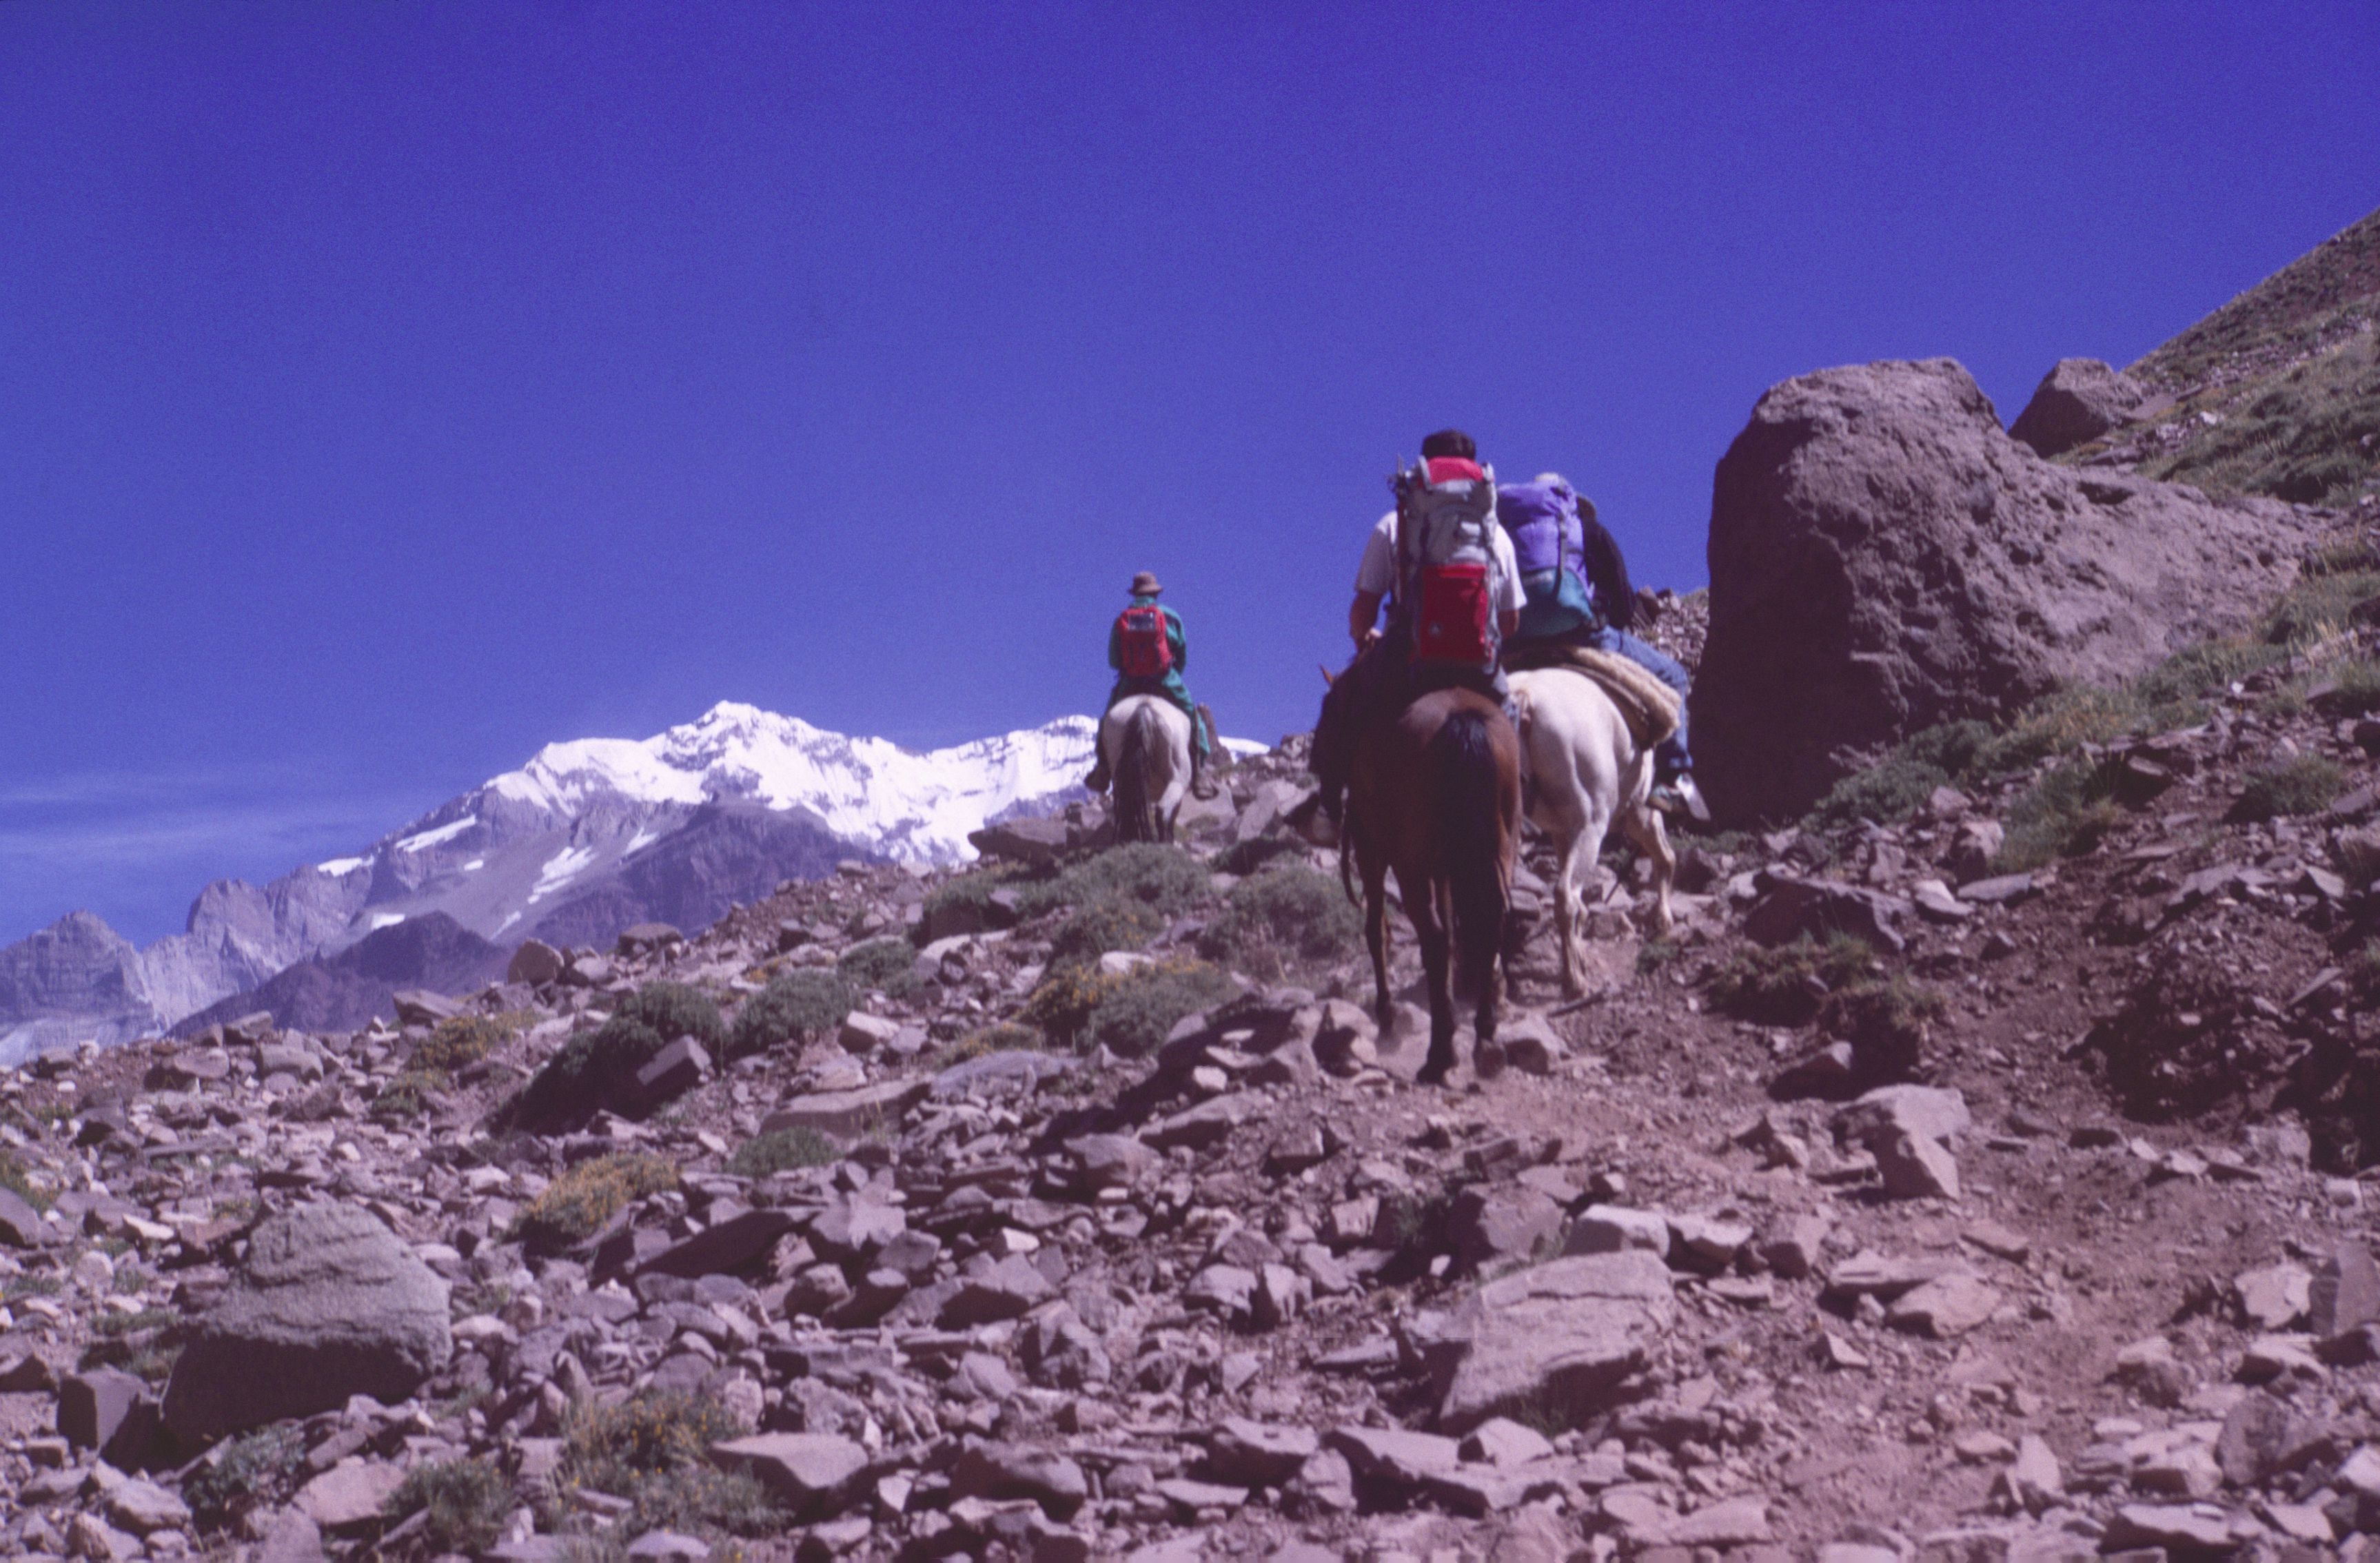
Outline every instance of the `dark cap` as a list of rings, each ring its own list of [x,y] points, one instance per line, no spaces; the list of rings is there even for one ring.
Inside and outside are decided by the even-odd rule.
[[[1129,590],[1131,596],[1156,596],[1161,594],[1162,587],[1153,573],[1144,570],[1136,574],[1133,578]]]

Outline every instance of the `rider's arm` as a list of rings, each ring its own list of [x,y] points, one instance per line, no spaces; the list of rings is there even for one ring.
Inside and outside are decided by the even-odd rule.
[[[1122,624],[1120,619],[1111,624],[1108,657],[1111,668],[1120,672],[1123,666],[1121,641]]]
[[[1174,664],[1177,671],[1186,672],[1187,654],[1186,634],[1180,615],[1170,608],[1165,611]]]
[[[1516,635],[1521,617],[1517,612],[1506,610],[1499,612],[1499,622],[1500,634],[1507,638]]]
[[[1383,595],[1359,589],[1354,595],[1349,612],[1349,632],[1360,649],[1371,636]]]

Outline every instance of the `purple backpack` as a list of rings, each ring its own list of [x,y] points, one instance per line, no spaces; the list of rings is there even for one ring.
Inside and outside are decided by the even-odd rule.
[[[1583,570],[1584,534],[1578,497],[1563,479],[1549,476],[1530,482],[1499,485],[1496,495],[1496,517],[1511,536],[1519,572],[1525,576],[1566,567],[1576,573]]]

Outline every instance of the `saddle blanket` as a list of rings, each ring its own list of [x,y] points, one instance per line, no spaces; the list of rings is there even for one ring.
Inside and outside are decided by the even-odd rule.
[[[1615,704],[1639,749],[1654,747],[1677,732],[1682,714],[1678,696],[1646,669],[1616,653],[1575,646],[1556,646],[1512,650],[1507,659],[1508,671],[1562,667],[1596,682]]]

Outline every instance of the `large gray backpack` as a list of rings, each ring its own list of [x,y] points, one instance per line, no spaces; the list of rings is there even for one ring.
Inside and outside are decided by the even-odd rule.
[[[1499,657],[1500,636],[1495,606],[1499,582],[1490,530],[1496,526],[1493,470],[1461,457],[1430,457],[1399,472],[1392,481],[1397,502],[1397,597],[1411,635],[1413,657],[1416,662],[1493,670]]]

